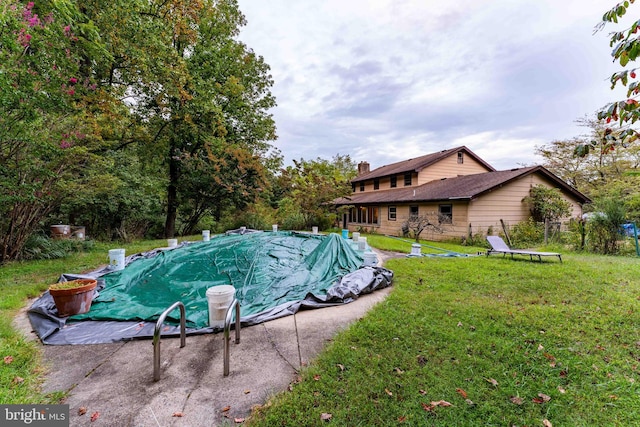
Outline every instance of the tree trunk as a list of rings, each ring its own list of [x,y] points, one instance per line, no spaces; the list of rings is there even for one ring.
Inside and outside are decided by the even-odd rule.
[[[173,159],[173,147],[171,147],[171,154],[169,162],[169,183],[167,189],[167,213],[164,233],[166,238],[173,238],[175,234],[175,229],[177,214],[178,202],[177,195],[177,191],[179,176],[179,167],[178,160]]]

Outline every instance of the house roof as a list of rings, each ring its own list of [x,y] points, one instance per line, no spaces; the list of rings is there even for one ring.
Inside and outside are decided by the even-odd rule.
[[[385,203],[403,203],[463,200],[470,201],[484,194],[499,188],[515,180],[537,172],[555,183],[557,187],[570,194],[580,203],[587,203],[591,200],[540,165],[503,171],[495,171],[477,174],[461,176],[432,181],[416,187],[407,187],[398,189],[378,190],[352,194],[351,196],[333,200],[336,205],[372,204]]]
[[[406,160],[379,167],[370,172],[358,176],[351,181],[353,183],[391,175],[402,174],[406,172],[419,172],[423,169],[439,161],[452,155],[457,155],[458,152],[462,151],[484,166],[490,171],[495,171],[494,168],[479,157],[465,146],[461,146],[445,150]]]

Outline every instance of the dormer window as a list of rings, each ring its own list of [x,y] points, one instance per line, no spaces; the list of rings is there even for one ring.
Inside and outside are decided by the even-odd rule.
[[[412,184],[412,176],[411,172],[409,172],[404,174],[404,185],[407,186],[411,186]]]
[[[459,164],[463,164],[464,160],[464,153],[462,152],[458,152],[457,155],[457,163]]]

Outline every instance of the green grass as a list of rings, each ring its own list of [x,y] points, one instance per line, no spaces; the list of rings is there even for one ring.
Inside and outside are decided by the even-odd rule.
[[[495,257],[442,258],[434,257],[391,259],[386,265],[396,273],[392,293],[352,327],[336,336],[327,349],[302,374],[291,390],[277,395],[251,418],[250,426],[383,426],[387,425],[446,426],[542,426],[545,418],[556,426],[635,426],[640,418],[640,259],[634,258],[563,254],[564,263],[548,260],[542,263]],[[62,273],[89,270],[107,262],[107,250],[117,246],[98,244],[93,250],[61,260],[14,263],[0,266],[0,357],[12,356],[12,361],[0,368],[0,403],[56,403],[62,394],[44,395],[38,391],[44,376],[38,345],[24,340],[11,326],[11,320],[28,299],[38,295]],[[368,235],[368,243],[375,247],[408,253],[413,242]],[[164,239],[121,246],[130,254],[165,245]],[[484,248],[462,247],[449,244],[422,242],[439,248],[474,254]],[[331,414],[331,422],[320,421],[323,413]],[[452,406],[431,405],[440,401],[450,402]]]
[[[566,254],[564,263],[548,261],[541,263],[499,257],[441,258],[402,258],[390,260],[386,266],[395,272],[394,289],[387,299],[372,310],[360,321],[336,337],[319,358],[301,373],[301,378],[290,391],[279,394],[252,416],[251,426],[307,426],[324,425],[321,414],[331,414],[330,425],[342,426],[427,425],[444,426],[542,426],[547,419],[555,426],[636,426],[640,417],[640,264],[638,259]],[[376,238],[367,239],[372,244],[380,243],[387,249],[397,243]],[[450,402],[452,406],[432,405],[440,401]]]
[[[125,248],[127,254],[138,253],[162,246],[166,246],[166,240],[148,240],[127,244],[111,243],[113,244],[98,243],[89,251],[75,254],[66,258],[51,260],[7,263],[0,266],[0,358],[0,403],[6,404],[15,403],[56,403],[61,399],[61,394],[44,395],[39,392],[44,373],[37,344],[24,339],[23,335],[12,327],[12,320],[20,309],[27,304],[27,300],[39,296],[51,284],[56,282],[62,273],[75,273],[94,269],[102,265],[108,264],[108,250],[116,247]]]

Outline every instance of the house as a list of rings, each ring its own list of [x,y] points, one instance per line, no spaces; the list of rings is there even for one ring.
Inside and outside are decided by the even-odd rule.
[[[464,146],[454,148],[391,164],[371,170],[368,162],[361,162],[358,166],[358,176],[352,180],[352,195],[334,200],[335,205],[349,207],[349,211],[342,216],[343,228],[353,231],[363,230],[398,236],[403,235],[403,225],[412,216],[428,216],[434,218],[444,231],[440,233],[425,231],[420,237],[435,240],[464,237],[474,234],[497,234],[503,224],[512,225],[531,217],[529,205],[522,199],[530,195],[530,189],[537,185],[558,189],[571,206],[571,218],[582,216],[582,206],[591,200],[540,165],[502,171],[498,171]]]

